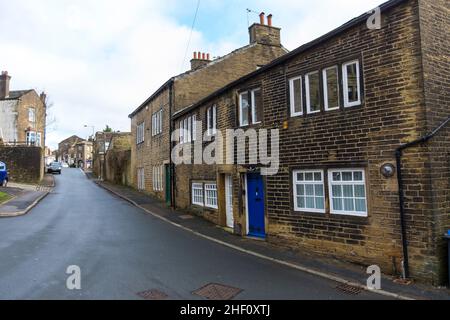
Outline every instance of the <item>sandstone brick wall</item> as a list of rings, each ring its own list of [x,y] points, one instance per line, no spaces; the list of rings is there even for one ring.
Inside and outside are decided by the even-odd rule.
[[[44,142],[44,137],[46,121],[46,110],[44,105],[40,98],[34,90],[32,90],[20,98],[17,108],[18,113],[17,118],[17,126],[18,142],[26,142],[26,133],[29,128],[34,131],[41,133],[41,141],[42,147],[45,147]],[[36,120],[34,124],[29,121],[29,116],[28,111],[29,107],[35,108]]]
[[[111,182],[127,186],[131,185],[132,178],[131,175],[131,141],[132,137],[131,133],[117,133],[112,137],[110,148],[106,155],[106,164],[105,168],[106,174],[105,179]]]
[[[382,165],[388,163],[395,164],[395,151],[401,145],[421,137],[445,119],[448,112],[448,45],[444,30],[448,30],[448,21],[445,17],[449,4],[424,2],[419,5],[418,0],[410,0],[382,13],[382,30],[368,30],[364,23],[297,55],[284,63],[248,80],[197,109],[200,116],[210,104],[218,104],[218,129],[237,126],[237,95],[239,90],[259,86],[263,91],[264,118],[259,127],[280,129],[280,170],[278,175],[266,177],[266,208],[268,241],[291,246],[300,250],[329,255],[365,265],[378,264],[385,273],[397,273],[401,270],[402,250],[399,216],[398,187],[396,177],[385,178],[380,171]],[[449,173],[448,128],[427,146],[419,146],[406,151],[403,158],[405,185],[407,233],[412,276],[436,284],[442,279],[443,262],[441,234],[449,225],[448,193]],[[292,171],[298,169],[337,169],[350,167],[365,168],[367,183],[368,217],[344,216],[330,214],[328,202],[325,214],[293,211]],[[358,58],[361,68],[362,106],[347,108],[332,111],[322,111],[316,114],[290,118],[288,79],[311,72],[343,63]],[[245,226],[244,202],[242,175],[246,170],[245,166],[236,166],[232,169],[207,166],[197,166],[193,168],[177,167],[177,202],[184,207],[190,203],[189,181],[214,178],[212,170],[216,170],[219,192],[223,194],[220,178],[222,171],[234,173],[234,211],[237,224]],[[210,220],[222,221],[223,210],[219,203],[219,209]],[[285,121],[288,128],[282,128]]]
[[[255,70],[258,66],[266,64],[285,53],[284,49],[279,46],[255,44],[239,49],[225,57],[212,62],[206,67],[175,77],[172,95],[173,113],[197,101],[230,82]],[[166,88],[145,107],[131,118],[131,129],[133,136],[131,163],[133,180],[132,185],[137,188],[137,168],[144,168],[145,174],[145,192],[164,200],[166,196],[166,187],[164,182],[164,191],[153,191],[152,173],[154,166],[168,165],[170,161],[170,138],[169,134],[170,114],[170,92],[169,88]],[[163,107],[163,134],[153,137],[151,135],[151,124],[152,114]],[[145,120],[145,142],[136,146],[136,127]]]
[[[9,182],[26,183],[32,183],[30,184],[38,183],[43,179],[44,172],[43,149],[39,147],[14,147],[0,146],[0,161],[6,164],[9,175]]]
[[[153,167],[167,165],[170,161],[170,137],[169,133],[170,117],[170,106],[169,102],[170,96],[170,91],[167,87],[144,108],[132,118],[131,125],[132,138],[131,141],[131,150],[132,186],[137,188],[137,168],[145,168],[145,192],[156,196],[162,200],[165,200],[165,179],[163,179],[164,187],[164,191],[153,191]],[[152,115],[161,109],[163,110],[162,133],[152,137]],[[138,145],[136,142],[136,134],[137,126],[145,121],[145,138],[144,142]]]
[[[258,66],[264,65],[287,52],[281,46],[265,45],[255,43],[246,47],[239,49],[225,57],[212,62],[206,68],[202,68],[186,75],[178,77],[175,84],[175,93],[174,102],[175,104],[174,113],[200,100],[216,90],[237,79],[256,70]]]
[[[450,42],[448,35],[450,28],[449,16],[450,10],[450,3],[444,0],[428,1],[419,0],[421,40],[422,50],[424,91],[426,108],[425,109],[426,129],[429,133],[446,120],[450,115],[450,93],[449,89],[450,77]],[[432,257],[428,259],[427,263],[431,272],[436,272],[438,276],[437,282],[444,283],[447,275],[446,253],[447,245],[442,236],[450,227],[450,125],[447,125],[435,138],[429,141],[424,149],[429,152],[426,180],[421,186],[420,192],[426,194],[428,199],[432,201],[433,205],[427,213],[430,217],[430,232],[429,239],[431,243],[436,245],[430,247],[429,252]]]

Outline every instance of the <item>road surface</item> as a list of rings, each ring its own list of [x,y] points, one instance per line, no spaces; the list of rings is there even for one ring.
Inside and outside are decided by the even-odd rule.
[[[380,295],[364,291],[355,297],[336,290],[337,283],[242,253],[201,238],[158,219],[101,189],[77,169],[64,169],[62,175],[56,177],[56,189],[26,216],[0,219],[0,299],[142,299],[137,293],[149,290],[157,290],[167,295],[169,299],[203,299],[192,292],[210,283],[216,283],[242,289],[235,299],[383,299]],[[81,273],[81,290],[68,290],[66,284],[68,276],[67,269],[71,265],[79,266]]]

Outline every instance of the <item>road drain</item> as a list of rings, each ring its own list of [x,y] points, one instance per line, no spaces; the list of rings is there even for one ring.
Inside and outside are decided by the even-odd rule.
[[[155,289],[151,289],[153,290],[144,291],[136,294],[140,297],[146,300],[164,300],[168,298],[168,295],[161,291]]]
[[[349,295],[357,295],[361,293],[362,291],[363,290],[359,287],[346,284],[342,284],[336,287],[337,290]]]
[[[195,218],[191,215],[180,215],[179,218],[181,218],[183,220],[188,220],[193,219]]]
[[[191,293],[200,296],[210,300],[231,300],[243,291],[242,289],[224,285],[214,283],[210,283],[197,290],[196,290]]]

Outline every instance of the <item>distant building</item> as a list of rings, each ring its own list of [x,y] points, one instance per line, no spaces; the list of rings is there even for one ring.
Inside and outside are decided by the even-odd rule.
[[[75,135],[74,135],[62,141],[58,144],[58,160],[71,166],[73,165],[77,165],[77,153],[78,149],[77,148],[78,144],[84,142],[85,140]]]
[[[31,89],[27,90],[10,91],[10,83],[11,77],[7,71],[2,71],[0,78],[0,139],[6,145],[38,146],[44,148],[45,144],[46,105],[45,103],[46,93],[37,94],[35,90]]]
[[[93,142],[84,140],[79,142],[75,145],[75,158],[74,162],[78,168],[88,169],[92,167],[93,155]]]

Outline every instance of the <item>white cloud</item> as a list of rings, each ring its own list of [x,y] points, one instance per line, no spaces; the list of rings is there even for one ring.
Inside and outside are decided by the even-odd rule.
[[[116,130],[129,131],[128,114],[165,81],[170,77],[186,70],[187,64],[180,70],[191,25],[181,24],[175,19],[174,13],[186,12],[193,14],[195,1],[189,1],[173,0],[160,1],[138,0],[129,1],[109,0],[49,0],[45,1],[23,0],[0,0],[0,45],[0,69],[9,71],[13,78],[11,82],[12,89],[34,88],[46,91],[54,104],[52,111],[57,120],[57,127],[49,132],[47,144],[54,148],[59,141],[73,134],[85,137],[91,133],[91,129],[85,129],[84,124],[95,125],[99,131],[107,124]],[[325,33],[376,5],[381,1],[369,0],[365,1],[351,0],[338,1],[324,0],[315,2],[282,0],[274,1],[249,1],[248,7],[273,8],[275,24],[281,26],[283,42],[290,50]],[[193,34],[187,61],[193,50],[200,48],[215,55],[222,55],[246,43],[248,38],[243,4],[239,2],[240,6],[221,1],[213,0],[203,5],[212,16],[229,15],[226,36],[206,38],[207,30],[196,30]]]

